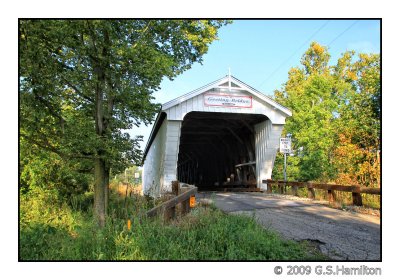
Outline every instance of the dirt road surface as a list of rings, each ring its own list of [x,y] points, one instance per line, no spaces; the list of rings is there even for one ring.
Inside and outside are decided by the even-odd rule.
[[[306,240],[317,246],[323,254],[334,260],[355,260],[359,261],[368,260],[373,260],[378,261],[381,259],[380,248],[380,218],[375,216],[334,209],[307,199],[301,199],[293,197],[286,197],[261,193],[216,193],[204,192],[197,195],[197,201],[211,201],[224,212],[232,214],[242,214],[252,216],[261,224],[268,229],[278,232],[281,236],[298,241]]]

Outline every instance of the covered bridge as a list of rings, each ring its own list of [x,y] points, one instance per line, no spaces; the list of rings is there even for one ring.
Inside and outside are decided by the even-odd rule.
[[[279,140],[286,117],[291,116],[291,111],[270,98],[234,77],[229,75],[168,102],[163,105],[157,117],[144,152],[143,192],[158,197],[162,192],[171,190],[171,182],[175,180],[197,186],[199,190],[224,188],[228,186],[233,186],[267,188],[261,181],[270,178],[279,144]]]

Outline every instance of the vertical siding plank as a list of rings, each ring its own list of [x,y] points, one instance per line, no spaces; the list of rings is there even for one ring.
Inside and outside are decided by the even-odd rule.
[[[189,99],[188,101],[187,99],[187,104],[186,113],[193,111],[193,99]]]
[[[144,193],[151,192],[151,195],[157,195],[160,190],[163,183],[164,159],[165,150],[166,144],[166,128],[167,120],[165,119],[151,145],[145,160],[144,165],[143,188]]]
[[[180,117],[179,119],[183,119],[183,116],[186,115],[187,111],[188,113],[187,109],[187,105],[188,101],[185,101],[181,103],[181,109],[182,107]]]

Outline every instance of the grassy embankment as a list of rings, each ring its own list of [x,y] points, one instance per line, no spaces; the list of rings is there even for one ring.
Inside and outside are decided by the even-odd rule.
[[[92,194],[88,193],[74,198],[68,203],[59,199],[55,191],[46,191],[38,189],[20,195],[20,230],[19,255],[21,260],[300,260],[322,258],[304,244],[283,240],[276,234],[266,230],[260,226],[250,217],[227,215],[212,207],[196,207],[189,215],[165,225],[159,220],[149,220],[144,217],[144,212],[153,205],[140,196],[134,195],[126,200],[116,192],[111,193],[109,218],[105,228],[100,230],[92,222],[91,208]],[[131,228],[126,227],[128,218],[132,221]]]

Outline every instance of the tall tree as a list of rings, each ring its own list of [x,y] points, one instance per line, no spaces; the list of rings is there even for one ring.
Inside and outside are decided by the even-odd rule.
[[[296,149],[299,160],[295,161],[298,165],[298,173],[296,177],[301,180],[313,180],[318,179],[329,180],[333,175],[332,167],[330,164],[330,159],[335,139],[335,134],[331,125],[337,105],[333,92],[333,81],[329,73],[328,62],[330,56],[327,51],[327,48],[313,42],[302,58],[303,69],[299,68],[292,68],[289,72],[289,78],[282,91],[275,91],[275,98],[293,111],[293,116],[287,120],[284,133],[289,132],[292,134],[292,141],[294,149]]]
[[[339,140],[337,148],[335,152],[335,164],[338,170],[338,180],[343,183],[350,184],[360,184],[368,186],[380,186],[380,125],[381,107],[380,102],[381,98],[380,77],[380,59],[379,55],[373,54],[359,54],[357,59],[354,58],[355,52],[347,52],[342,55],[334,69],[333,75],[335,76],[337,88],[344,88],[341,93],[338,113],[339,117],[336,123],[336,129],[339,136]]]
[[[288,80],[280,91],[275,91],[275,98],[284,105],[292,109],[294,116],[288,119],[283,133],[291,132],[293,145],[296,151],[295,156],[292,160],[291,175],[293,179],[304,180],[333,181],[344,184],[359,184],[369,186],[379,186],[380,172],[380,116],[381,112],[380,65],[380,57],[376,54],[359,54],[358,59],[354,59],[355,51],[345,52],[335,66],[329,66],[329,54],[327,48],[313,42],[303,56],[301,61],[303,68],[292,68],[289,72]],[[278,156],[278,165],[274,171],[274,175],[278,177],[280,160]]]
[[[143,122],[148,125],[152,120],[159,107],[152,103],[152,94],[159,86],[164,77],[171,79],[191,67],[194,62],[201,62],[202,55],[207,52],[209,44],[217,38],[217,29],[227,22],[210,20],[24,20],[20,20],[20,49],[21,141],[27,141],[69,160],[75,159],[92,160],[94,168],[94,212],[100,226],[104,226],[105,222],[108,197],[108,185],[110,168],[117,169],[123,167],[128,163],[139,159],[140,155],[138,144],[140,138],[131,139],[128,134],[121,132]]]

